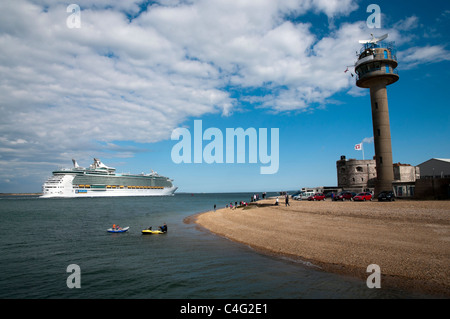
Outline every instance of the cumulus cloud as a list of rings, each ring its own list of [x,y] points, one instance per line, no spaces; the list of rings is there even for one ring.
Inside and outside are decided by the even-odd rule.
[[[315,7],[316,11],[323,12],[329,17],[333,17],[337,15],[347,15],[358,8],[358,4],[351,0],[313,0],[312,3],[313,7]]]
[[[417,28],[419,24],[419,19],[417,16],[413,15],[414,16],[411,16],[401,20],[394,24],[394,28],[398,30],[405,31],[410,31]]]
[[[444,46],[440,45],[428,45],[424,47],[413,47],[399,53],[399,59],[405,64],[404,69],[409,69],[421,64],[433,63],[450,60],[450,51],[446,50]]]
[[[68,3],[45,0],[0,1],[0,151],[0,173],[12,168],[27,165],[47,165],[56,161],[64,163],[75,154],[89,156],[115,152],[116,156],[131,156],[139,150],[119,146],[119,141],[150,143],[168,139],[172,131],[189,118],[210,114],[225,116],[242,107],[242,102],[274,112],[308,109],[325,104],[332,95],[351,86],[353,79],[343,73],[345,66],[353,64],[359,39],[367,37],[365,20],[342,24],[321,38],[316,33],[306,14],[324,15],[330,19],[348,15],[359,7],[356,0],[252,0],[234,1],[225,0],[97,1],[80,0],[76,2],[81,8],[81,28],[69,29],[66,24]],[[412,63],[432,54],[429,48],[404,53]],[[404,21],[403,27],[416,25],[416,19]],[[442,47],[440,52],[433,54],[448,59]],[[233,91],[245,92],[237,99]]]
[[[331,67],[336,76],[342,67],[323,62],[324,51],[332,48],[339,39],[339,35],[317,41],[308,22],[293,23],[284,19],[287,14],[303,14],[310,10],[330,15],[345,15],[355,7],[352,1],[275,1],[271,0],[230,2],[225,0],[161,1],[150,4],[139,1],[78,1],[81,11],[81,28],[69,29],[66,24],[66,4],[49,1],[22,1],[0,3],[0,63],[1,129],[4,158],[16,158],[22,150],[11,145],[20,138],[30,155],[39,150],[41,156],[54,153],[53,157],[86,148],[94,149],[99,147],[99,142],[125,141],[154,142],[169,138],[171,130],[190,117],[197,117],[210,113],[228,115],[238,103],[225,88],[254,87],[267,85],[273,89],[270,94],[259,99],[260,106],[280,111],[307,107],[310,103],[319,102],[337,90],[344,88],[348,83],[347,78],[329,82],[325,68]]]
[[[374,142],[374,137],[367,137],[363,139],[362,142],[362,143],[366,143],[369,144]]]

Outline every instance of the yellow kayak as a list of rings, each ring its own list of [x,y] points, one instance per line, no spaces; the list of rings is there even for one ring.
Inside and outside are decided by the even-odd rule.
[[[162,230],[150,230],[146,229],[148,230],[142,230],[142,234],[164,234],[165,232],[160,231]]]

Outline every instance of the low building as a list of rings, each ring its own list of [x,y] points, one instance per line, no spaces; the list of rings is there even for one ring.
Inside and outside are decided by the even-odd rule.
[[[437,158],[433,158],[418,165],[420,169],[420,174],[421,178],[432,178],[430,177],[439,178],[450,178],[450,159]]]
[[[413,197],[415,194],[415,185],[417,180],[420,179],[420,168],[417,166],[412,166],[409,164],[394,163],[393,166],[394,174],[393,189],[396,197]]]
[[[344,155],[336,162],[338,183],[338,188],[342,188],[344,190],[355,192],[374,191],[376,179],[377,179],[376,163],[375,159],[369,160],[346,159]],[[411,197],[415,194],[414,190],[416,180],[420,178],[420,168],[407,164],[395,163],[393,166],[394,175],[393,190],[397,197]]]
[[[439,199],[445,199],[450,198],[450,159],[440,158],[433,158],[415,166],[409,164],[393,163],[394,178],[393,183],[393,191],[398,198]],[[336,189],[340,189],[353,192],[374,191],[377,176],[375,160],[366,160],[348,159],[343,155],[336,163],[338,185]]]
[[[324,189],[324,187],[323,186],[319,186],[317,187],[305,187],[301,188],[301,192],[305,192],[322,193]]]
[[[450,159],[438,158],[433,158],[418,165],[420,169],[420,179],[416,181],[415,197],[423,199],[446,199],[450,198]]]

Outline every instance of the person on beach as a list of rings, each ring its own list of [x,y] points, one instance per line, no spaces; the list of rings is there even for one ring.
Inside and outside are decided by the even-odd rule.
[[[216,204],[214,204],[214,213],[216,210]]]
[[[278,198],[277,196],[275,206],[278,206]]]
[[[285,202],[285,206],[290,206],[289,201],[289,195],[286,194]]]

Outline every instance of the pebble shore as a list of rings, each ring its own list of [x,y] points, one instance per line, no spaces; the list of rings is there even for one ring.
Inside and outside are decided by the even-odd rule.
[[[284,198],[280,197],[279,206],[272,206],[276,199],[266,199],[244,208],[231,209],[224,208],[196,215],[194,222],[214,233],[269,253],[285,255],[311,263],[323,270],[358,277],[365,281],[369,275],[366,268],[371,264],[377,264],[381,270],[382,287],[388,286],[442,296],[446,298],[450,297],[450,201],[426,201],[398,200],[394,202],[333,202],[329,200],[318,202],[289,200],[290,206],[285,206]]]

